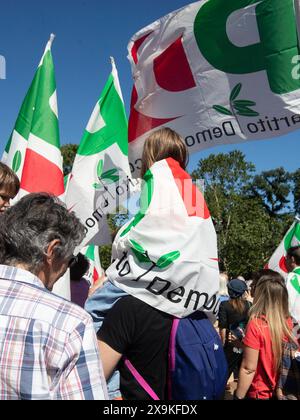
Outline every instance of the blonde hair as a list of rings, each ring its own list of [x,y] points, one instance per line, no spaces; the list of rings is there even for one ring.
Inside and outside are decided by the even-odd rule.
[[[285,337],[292,342],[296,342],[288,326],[287,321],[290,316],[289,310],[288,293],[284,280],[280,274],[270,270],[268,274],[261,277],[256,284],[253,305],[250,311],[250,320],[264,319],[267,323],[270,331],[274,360],[274,370],[275,374],[279,370],[282,356],[282,344]]]
[[[228,283],[229,278],[227,274],[225,273],[220,273],[219,278],[219,295],[222,296],[229,296],[228,291],[227,285]]]
[[[169,128],[163,128],[156,131],[147,138],[145,142],[143,151],[142,160],[141,177],[144,177],[145,174],[151,167],[155,162],[169,158],[172,158],[178,162],[183,169],[186,169],[188,162],[188,153],[187,148],[183,140],[179,135],[179,134]]]

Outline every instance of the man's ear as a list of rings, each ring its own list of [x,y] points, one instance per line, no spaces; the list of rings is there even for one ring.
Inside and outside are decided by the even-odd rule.
[[[46,258],[48,263],[52,263],[55,256],[55,248],[61,244],[59,243],[61,243],[59,239],[54,239],[56,240],[52,240],[49,244],[46,251]]]

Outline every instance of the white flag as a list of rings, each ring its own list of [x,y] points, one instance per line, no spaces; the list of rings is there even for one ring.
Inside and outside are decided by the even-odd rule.
[[[100,245],[108,241],[106,215],[114,212],[121,203],[128,198],[130,186],[132,182],[128,159],[128,124],[117,72],[114,62],[112,60],[112,72],[96,105],[86,129],[77,154],[67,188],[66,201],[67,207],[75,212],[87,229],[87,235],[83,245],[89,244]]]

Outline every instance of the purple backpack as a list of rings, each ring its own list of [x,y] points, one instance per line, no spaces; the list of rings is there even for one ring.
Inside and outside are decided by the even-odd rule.
[[[192,400],[213,400],[222,399],[224,394],[227,381],[227,364],[220,338],[215,329],[204,313],[197,312],[186,318],[180,319],[174,319],[171,332],[169,348],[168,391],[168,400],[179,400],[183,401]],[[154,401],[160,399],[141,375],[137,371],[127,358],[125,364],[140,385]]]

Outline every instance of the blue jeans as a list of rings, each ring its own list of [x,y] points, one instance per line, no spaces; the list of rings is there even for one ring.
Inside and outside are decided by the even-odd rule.
[[[98,289],[86,302],[85,306],[85,310],[92,316],[96,333],[100,330],[104,319],[106,315],[116,302],[121,298],[128,295],[122,290],[109,281],[106,281],[103,286],[104,287]],[[121,398],[120,387],[120,374],[116,370],[107,383],[109,396],[110,399]]]

